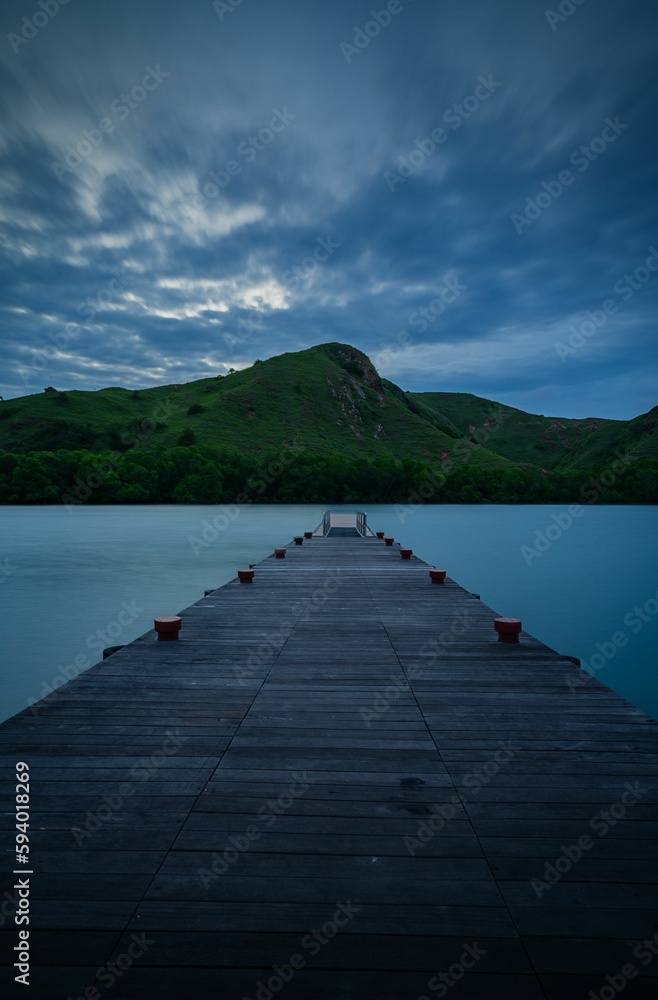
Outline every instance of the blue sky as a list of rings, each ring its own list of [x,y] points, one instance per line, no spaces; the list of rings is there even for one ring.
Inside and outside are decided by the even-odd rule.
[[[2,94],[1,257],[2,389],[5,398],[56,388],[145,387],[215,375],[278,354],[337,339],[366,351],[383,374],[406,389],[471,392],[545,415],[633,417],[658,403],[656,380],[658,279],[656,34],[658,11],[650,1],[492,0],[391,0],[390,4],[344,0],[116,1],[101,3],[10,0],[3,5],[0,41]]]

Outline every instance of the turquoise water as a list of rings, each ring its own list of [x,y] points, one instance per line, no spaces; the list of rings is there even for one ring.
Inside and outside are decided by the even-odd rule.
[[[79,507],[70,513],[63,507],[0,507],[0,594],[3,610],[0,681],[0,718],[7,718],[100,659],[104,646],[127,643],[152,627],[153,616],[176,613],[200,598],[205,590],[233,579],[237,569],[258,561],[296,534],[313,528],[321,521],[321,506],[285,505],[232,508],[176,506]],[[587,506],[574,518],[565,506],[426,506],[413,509],[383,505],[366,507],[371,528],[388,532],[429,562],[447,570],[449,575],[501,614],[523,618],[524,628],[559,652],[579,657],[600,680],[658,718],[657,646],[658,637],[658,507]]]

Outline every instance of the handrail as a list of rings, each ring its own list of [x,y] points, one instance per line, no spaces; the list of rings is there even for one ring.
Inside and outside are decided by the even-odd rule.
[[[332,513],[337,515],[354,514],[355,520],[355,526],[358,533],[362,536],[366,536],[368,531],[367,524],[367,513],[362,511],[328,510],[323,512],[322,523],[322,531],[323,535],[327,535],[332,525]]]

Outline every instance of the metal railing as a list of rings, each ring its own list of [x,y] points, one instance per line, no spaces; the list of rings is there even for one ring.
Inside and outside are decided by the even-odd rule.
[[[322,531],[323,535],[327,535],[332,525],[332,514],[337,516],[354,515],[354,526],[359,534],[364,537],[367,533],[367,513],[362,511],[327,510],[323,513],[322,524]]]

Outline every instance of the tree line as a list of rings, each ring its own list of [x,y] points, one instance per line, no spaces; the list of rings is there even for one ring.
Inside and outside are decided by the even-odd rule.
[[[165,451],[91,452],[83,450],[40,451],[24,455],[0,451],[0,504],[98,504],[337,503],[594,503],[658,503],[658,459],[635,460],[617,474],[611,475],[608,467],[580,472],[549,473],[534,467],[509,466],[492,469],[464,466],[445,472],[418,461],[381,457],[365,460],[339,454],[319,455],[294,446],[260,459],[223,447],[178,446]]]

